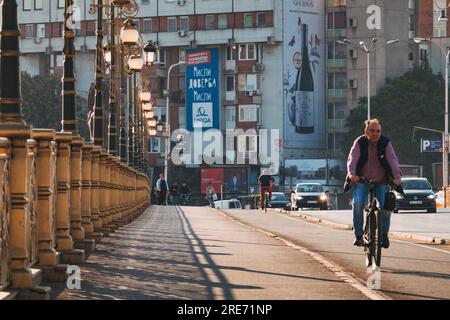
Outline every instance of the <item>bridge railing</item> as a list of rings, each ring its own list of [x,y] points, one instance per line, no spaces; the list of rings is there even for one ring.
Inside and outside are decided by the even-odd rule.
[[[36,285],[36,275],[57,277],[58,270],[65,274],[64,263],[77,264],[84,262],[88,254],[103,237],[117,228],[133,220],[150,205],[150,184],[145,174],[121,162],[119,158],[92,144],[84,142],[80,137],[69,132],[58,132],[48,129],[32,129],[28,139],[9,137],[0,137],[0,291],[5,288],[30,288]]]

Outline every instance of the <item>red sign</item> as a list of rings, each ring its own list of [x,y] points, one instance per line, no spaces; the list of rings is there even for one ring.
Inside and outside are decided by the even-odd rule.
[[[186,55],[186,64],[189,66],[198,65],[208,63],[210,63],[211,59],[211,56],[210,51],[200,51],[202,52],[191,53]]]
[[[224,169],[222,168],[212,168],[208,169],[201,169],[201,192],[205,194],[205,191],[208,186],[209,182],[211,182],[213,187],[214,188],[216,193],[220,194],[221,187],[224,183]]]

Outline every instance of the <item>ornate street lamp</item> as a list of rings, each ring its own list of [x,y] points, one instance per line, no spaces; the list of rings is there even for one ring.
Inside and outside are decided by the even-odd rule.
[[[145,63],[148,65],[153,65],[153,63],[154,63],[157,50],[157,48],[153,41],[148,41],[146,45],[143,47]]]
[[[128,60],[128,69],[134,72],[140,72],[144,64],[144,62],[142,58],[139,54],[131,54]]]
[[[139,34],[136,28],[136,23],[131,19],[126,19],[120,33],[120,38],[123,44],[127,46],[135,46],[138,42],[139,38]]]

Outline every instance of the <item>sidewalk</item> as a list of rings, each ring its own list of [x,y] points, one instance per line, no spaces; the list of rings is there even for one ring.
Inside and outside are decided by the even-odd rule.
[[[410,240],[424,243],[437,244],[450,244],[450,211],[447,209],[438,209],[438,213],[412,213],[403,211],[399,213],[393,213],[391,218],[390,237],[403,240]],[[352,230],[352,210],[337,210],[321,211],[312,209],[283,213],[299,216],[311,222],[316,222],[338,228]]]

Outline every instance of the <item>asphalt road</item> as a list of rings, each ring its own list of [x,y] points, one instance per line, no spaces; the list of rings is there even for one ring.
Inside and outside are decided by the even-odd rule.
[[[153,206],[140,217],[104,239],[97,249],[81,267],[81,290],[67,289],[64,283],[53,285],[52,298],[59,299],[266,299],[364,300],[371,299],[450,299],[450,251],[440,250],[437,245],[432,248],[415,244],[392,240],[390,249],[384,251],[380,280],[381,290],[371,290],[366,285],[368,275],[365,268],[363,249],[352,246],[353,236],[351,231],[340,230],[306,222],[300,218],[275,212],[265,213],[253,210],[229,210],[223,212],[205,207],[165,207]]]
[[[391,239],[391,247],[383,252],[381,272],[381,289],[375,291],[383,294],[386,299],[450,299],[450,253],[445,246],[429,246]],[[334,262],[343,269],[362,283],[367,283],[368,278],[363,249],[351,245],[354,238],[352,231],[331,228],[323,225],[306,222],[302,219],[273,211],[268,213],[254,210],[226,210],[227,215],[246,224],[271,233],[287,239],[323,256],[327,259]]]

